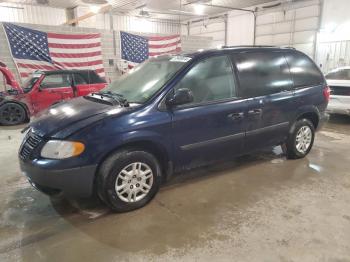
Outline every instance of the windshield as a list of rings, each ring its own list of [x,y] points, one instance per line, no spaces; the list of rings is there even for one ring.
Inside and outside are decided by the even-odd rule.
[[[182,58],[171,56],[161,56],[163,57],[153,58],[148,60],[137,67],[131,70],[128,74],[124,75],[109,85],[105,90],[121,95],[130,103],[144,103],[154,95],[157,91],[161,89],[164,85],[190,58]]]
[[[339,69],[332,71],[325,76],[327,78],[325,79],[334,80],[350,80],[350,69]]]
[[[27,93],[31,90],[38,79],[40,77],[33,77],[29,79],[24,83],[23,87],[23,91],[26,93]]]

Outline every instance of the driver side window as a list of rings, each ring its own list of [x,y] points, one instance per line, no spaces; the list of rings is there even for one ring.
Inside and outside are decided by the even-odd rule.
[[[220,100],[229,99],[235,97],[235,84],[232,70],[230,62],[227,56],[215,56],[201,61],[191,68],[189,72],[176,84],[175,91],[181,89],[185,88],[191,90],[194,99],[191,104],[197,104]]]

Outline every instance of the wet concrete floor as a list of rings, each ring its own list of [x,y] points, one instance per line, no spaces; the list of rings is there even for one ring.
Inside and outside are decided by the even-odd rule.
[[[20,127],[0,128],[0,261],[222,261],[350,261],[350,117],[335,116],[317,136],[314,148],[307,158],[300,160],[286,160],[279,147],[179,175],[166,185],[149,205],[139,210],[122,214],[114,214],[97,201],[52,199],[34,190],[20,173],[17,160],[17,150],[21,140]]]

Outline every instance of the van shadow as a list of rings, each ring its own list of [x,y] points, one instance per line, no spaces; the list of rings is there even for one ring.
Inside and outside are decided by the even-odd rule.
[[[98,242],[126,252],[140,252],[146,250],[155,254],[161,254],[170,248],[177,248],[189,245],[194,246],[201,245],[206,239],[224,239],[228,237],[219,233],[215,228],[221,220],[233,229],[238,228],[241,222],[246,218],[243,211],[249,206],[253,205],[263,197],[273,193],[277,190],[283,190],[285,183],[300,183],[307,182],[309,175],[316,172],[309,168],[309,160],[286,161],[281,150],[275,148],[272,152],[271,149],[247,156],[237,158],[176,175],[173,179],[164,185],[153,201],[145,207],[128,213],[113,213],[97,200],[70,200],[52,201],[53,208],[68,222],[81,231]]]

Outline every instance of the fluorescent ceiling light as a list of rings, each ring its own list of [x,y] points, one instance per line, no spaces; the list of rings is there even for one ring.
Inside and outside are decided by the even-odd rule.
[[[204,14],[205,6],[200,4],[195,4],[193,5],[195,14],[199,15],[203,15]]]
[[[95,5],[90,5],[89,7],[91,12],[96,14],[99,13],[100,9],[100,7]]]

